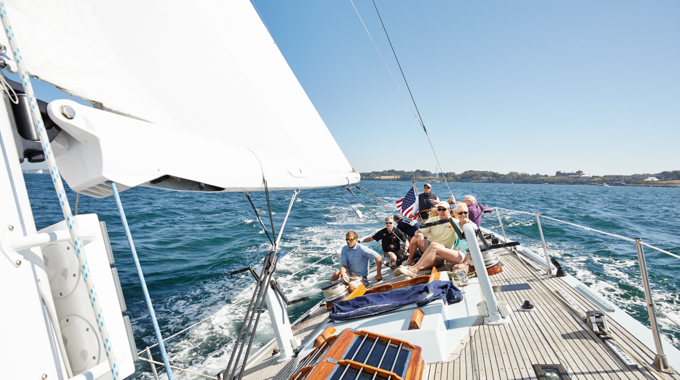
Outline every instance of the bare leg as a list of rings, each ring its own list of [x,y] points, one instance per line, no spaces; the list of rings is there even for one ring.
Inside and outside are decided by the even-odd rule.
[[[340,271],[336,271],[331,278],[330,282],[333,282],[339,279],[340,279],[340,275],[341,273]]]
[[[431,268],[429,267],[440,265],[443,260],[436,258],[438,256],[449,262],[456,263],[460,263],[462,260],[462,256],[459,251],[447,248],[439,243],[432,243],[417,265],[411,268],[412,273],[416,273],[421,270]],[[430,264],[434,264],[430,266],[425,266]],[[438,264],[434,262],[438,260]]]
[[[390,260],[390,264],[389,265],[390,268],[394,269],[396,268],[396,264],[397,258],[395,253],[393,252],[389,252],[387,253]]]
[[[423,254],[417,264],[411,268],[411,273],[416,273],[421,270],[432,268],[434,266],[441,264],[441,259],[436,258],[437,252],[436,247],[443,247],[443,245],[436,243],[431,243],[427,250]]]
[[[412,259],[418,246],[417,245],[417,241],[418,241],[417,237],[413,237],[410,241],[409,249],[408,250],[407,263],[412,263]]]
[[[348,287],[348,291],[350,294],[356,290],[357,286],[356,288],[355,284],[349,284]]]

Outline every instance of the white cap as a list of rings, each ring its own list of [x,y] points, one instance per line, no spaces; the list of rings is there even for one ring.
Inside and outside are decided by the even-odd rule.
[[[446,202],[438,202],[436,206],[437,208],[442,207],[447,208],[445,209],[450,210],[450,205]]]

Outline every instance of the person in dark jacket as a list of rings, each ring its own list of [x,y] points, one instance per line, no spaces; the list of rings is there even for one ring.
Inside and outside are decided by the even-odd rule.
[[[385,227],[374,234],[359,241],[361,243],[373,241],[381,241],[384,257],[389,258],[388,266],[392,269],[396,268],[397,259],[402,259],[405,255],[405,250],[408,249],[409,242],[403,232],[397,228],[394,228],[396,223],[392,217],[389,216],[385,218]]]
[[[479,227],[480,227],[482,213],[492,213],[493,209],[478,204],[475,197],[471,195],[466,195],[463,201],[468,207],[469,213],[469,219]]]
[[[437,196],[431,192],[431,186],[429,183],[425,183],[423,193],[418,195],[418,204],[419,216],[423,221],[429,219],[429,213],[435,206],[439,201]]]

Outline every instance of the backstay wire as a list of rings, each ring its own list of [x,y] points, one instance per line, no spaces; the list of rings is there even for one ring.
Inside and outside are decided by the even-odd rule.
[[[414,107],[412,107],[391,71],[370,33],[365,24],[352,0],[350,0],[351,3],[370,39],[377,51],[389,73],[398,88],[409,108],[426,135],[428,141],[436,161],[439,168],[443,170],[436,153],[419,111],[413,95],[397,56],[396,52],[392,44],[387,31],[376,4],[374,0],[373,3],[388,41],[410,96]],[[455,204],[455,196],[453,195],[445,176],[443,178],[451,197]]]

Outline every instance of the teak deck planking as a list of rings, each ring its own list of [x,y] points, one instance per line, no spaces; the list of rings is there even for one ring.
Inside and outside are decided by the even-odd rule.
[[[562,288],[584,311],[599,309],[593,303],[559,278],[548,276],[525,263],[509,249],[497,251],[503,266],[503,272],[490,277],[492,285],[530,284],[531,289],[495,292],[497,299],[508,302],[511,309],[510,322],[504,325],[490,326],[483,323],[473,326],[460,348],[447,361],[428,364],[422,380],[475,379],[503,380],[522,379],[537,379],[533,364],[562,364],[570,379],[655,379],[654,375],[641,365],[636,369],[629,369],[587,326],[578,316],[561,301],[555,291]],[[242,377],[246,380],[286,380],[293,372],[292,361],[277,363],[278,355],[269,355],[277,345],[273,340],[260,351],[261,355],[248,366]],[[650,364],[656,354],[612,319],[607,319],[610,329],[620,344]],[[319,307],[292,329],[295,336],[305,342],[316,337],[309,335],[327,321],[328,313],[324,307]],[[382,281],[378,285],[402,281],[404,277],[395,277],[384,267]],[[520,307],[525,300],[530,300],[535,306],[531,312],[523,312]],[[680,380],[680,375],[663,373],[666,379]],[[369,288],[377,284],[372,279]]]

